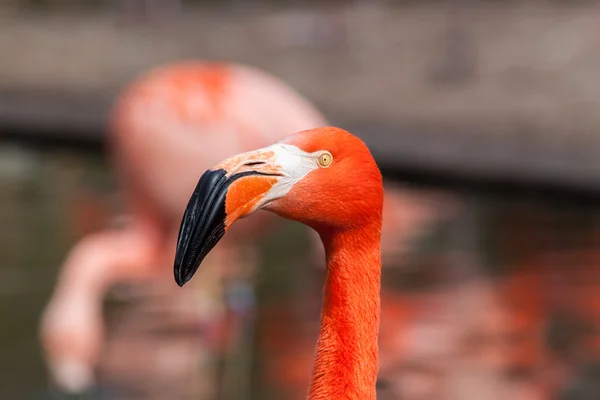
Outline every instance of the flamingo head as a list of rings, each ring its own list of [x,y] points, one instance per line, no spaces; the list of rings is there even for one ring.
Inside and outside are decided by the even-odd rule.
[[[268,147],[234,156],[219,163],[213,168],[205,172],[199,180],[185,211],[179,233],[175,259],[175,278],[180,287],[190,280],[202,261],[236,220],[247,216],[260,209],[271,211],[285,218],[301,222],[311,227],[321,234],[334,231],[355,229],[370,223],[381,223],[383,200],[383,191],[381,174],[368,148],[360,139],[339,128],[325,127],[296,133]]]

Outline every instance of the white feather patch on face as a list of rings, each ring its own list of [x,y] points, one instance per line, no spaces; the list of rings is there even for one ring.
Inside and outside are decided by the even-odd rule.
[[[274,153],[273,162],[276,166],[283,176],[278,181],[269,191],[257,205],[256,209],[265,207],[275,200],[284,197],[292,188],[296,183],[302,179],[309,173],[319,167],[317,159],[320,152],[310,153],[304,151],[293,145],[278,143],[265,148]]]

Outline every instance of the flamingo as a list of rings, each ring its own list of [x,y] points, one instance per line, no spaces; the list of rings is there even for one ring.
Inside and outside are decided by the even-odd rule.
[[[53,380],[65,391],[82,392],[94,383],[94,367],[98,364],[104,342],[104,325],[101,314],[103,297],[108,288],[119,282],[137,282],[159,278],[167,272],[173,255],[178,225],[187,196],[197,182],[192,171],[206,168],[232,152],[246,151],[264,145],[296,131],[326,125],[325,119],[313,105],[282,81],[255,68],[235,64],[186,61],[158,67],[144,74],[126,87],[117,99],[111,117],[109,139],[113,164],[116,169],[129,217],[124,227],[86,235],[70,252],[62,268],[53,294],[42,316],[40,338]],[[239,240],[233,236],[227,248],[223,246],[213,258],[213,264],[230,264],[235,262]],[[204,281],[205,288],[215,287],[216,266]],[[253,228],[263,230],[266,222],[255,218]]]
[[[298,221],[312,228],[320,235],[326,254],[326,275],[316,355],[308,396],[310,400],[352,399],[375,400],[378,368],[378,340],[380,309],[381,239],[383,204],[383,186],[381,173],[367,146],[358,138],[345,130],[333,127],[322,127],[293,134],[268,147],[236,155],[217,164],[202,175],[188,203],[181,223],[175,255],[174,274],[177,284],[183,286],[193,277],[203,260],[236,221],[260,209],[271,211],[287,219]]]

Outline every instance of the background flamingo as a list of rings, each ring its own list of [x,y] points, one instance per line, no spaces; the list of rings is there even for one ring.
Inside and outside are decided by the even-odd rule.
[[[201,262],[235,221],[261,208],[272,211],[286,218],[304,223],[318,232],[325,246],[327,269],[316,357],[309,392],[309,400],[339,399],[375,400],[378,365],[378,336],[379,328],[381,257],[380,246],[383,203],[383,187],[381,174],[366,145],[356,137],[338,128],[326,127],[302,132],[292,135],[269,147],[235,156],[223,161],[204,173],[192,195],[183,218],[177,245],[175,261],[175,278],[180,287],[191,279]]]
[[[185,62],[162,67],[149,72],[130,85],[117,100],[111,120],[110,147],[129,217],[123,227],[87,235],[70,252],[62,269],[53,295],[44,314],[41,327],[41,338],[52,375],[62,388],[72,391],[81,391],[93,383],[93,371],[99,360],[103,348],[104,328],[102,317],[102,299],[107,289],[118,282],[157,280],[164,274],[169,274],[178,226],[188,195],[197,181],[196,171],[204,169],[226,155],[264,145],[289,133],[325,124],[325,120],[317,110],[292,89],[278,79],[256,69],[240,65],[196,62]],[[241,257],[239,244],[252,242],[247,236],[236,238],[234,233],[209,259],[212,267],[205,269],[203,278],[197,280],[204,298],[197,302],[205,308],[195,310],[207,319],[218,312],[219,280]],[[250,221],[251,227],[265,227],[263,218]],[[185,297],[180,294],[177,304],[189,304],[190,292]],[[164,290],[171,296],[170,284]]]

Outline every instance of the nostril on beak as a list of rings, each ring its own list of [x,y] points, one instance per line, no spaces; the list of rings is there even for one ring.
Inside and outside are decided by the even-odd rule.
[[[266,162],[264,161],[252,161],[250,162],[244,163],[245,166],[254,166],[266,164]]]

